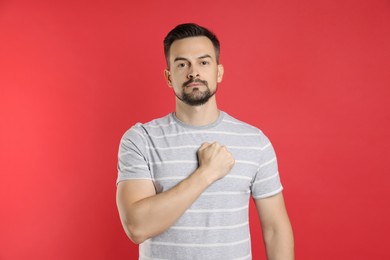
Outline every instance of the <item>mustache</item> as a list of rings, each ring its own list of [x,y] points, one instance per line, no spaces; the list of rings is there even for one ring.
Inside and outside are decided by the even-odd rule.
[[[187,81],[183,83],[183,88],[184,88],[188,85],[192,83],[200,83],[208,87],[208,82],[204,80],[201,80],[197,78],[193,79],[190,79]]]

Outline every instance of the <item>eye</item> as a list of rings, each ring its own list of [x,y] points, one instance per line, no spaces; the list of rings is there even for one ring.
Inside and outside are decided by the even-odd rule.
[[[201,65],[208,65],[210,63],[207,61],[201,61]]]
[[[179,68],[184,68],[188,65],[185,63],[180,63],[176,66]]]

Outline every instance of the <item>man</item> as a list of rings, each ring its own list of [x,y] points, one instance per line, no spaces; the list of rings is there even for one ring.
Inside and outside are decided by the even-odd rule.
[[[248,214],[249,196],[253,197],[260,217],[268,259],[293,259],[294,255],[292,230],[285,208],[275,154],[271,144],[265,135],[258,129],[235,119],[226,113],[218,110],[215,95],[218,83],[222,81],[224,70],[219,61],[219,42],[215,35],[205,28],[194,24],[181,24],[169,32],[164,41],[165,54],[168,66],[164,73],[167,83],[173,90],[176,96],[176,112],[144,124],[137,124],[124,134],[119,150],[117,190],[117,203],[120,216],[125,232],[133,242],[139,244],[139,259],[251,259],[251,244],[249,231]]]

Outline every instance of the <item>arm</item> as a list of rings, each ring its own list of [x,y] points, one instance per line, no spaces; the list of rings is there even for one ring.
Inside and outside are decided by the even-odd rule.
[[[267,259],[272,260],[277,259],[290,260],[294,259],[294,241],[292,228],[286,210],[282,193],[277,194],[277,195],[263,199],[257,199],[255,202],[260,219],[263,232],[263,236],[266,248],[267,255]]]
[[[234,160],[231,154],[222,146],[217,143],[210,144],[206,143],[199,148],[198,153],[199,166],[197,170],[170,190],[157,194],[156,195],[154,186],[152,182],[148,180],[131,180],[120,182],[117,189],[117,204],[122,224],[129,238],[135,243],[141,243],[148,238],[156,236],[163,232],[176,222],[209,185],[227,174],[234,165]]]

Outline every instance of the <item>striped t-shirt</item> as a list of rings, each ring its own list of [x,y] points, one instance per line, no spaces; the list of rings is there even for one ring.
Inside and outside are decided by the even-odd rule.
[[[126,180],[145,179],[153,181],[157,194],[168,190],[193,173],[198,168],[197,151],[203,142],[211,143],[216,141],[226,146],[235,159],[235,164],[230,172],[223,178],[210,185],[174,225],[158,236],[151,238],[139,245],[139,259],[143,260],[156,259],[205,259],[239,259],[246,260],[251,259],[251,248],[248,218],[248,208],[250,195],[256,199],[266,198],[282,191],[274,149],[266,136],[258,129],[240,121],[221,111],[218,119],[212,124],[200,127],[187,125],[176,118],[174,113],[144,124],[138,123],[126,132],[122,138],[119,149],[118,172],[117,183]]]

